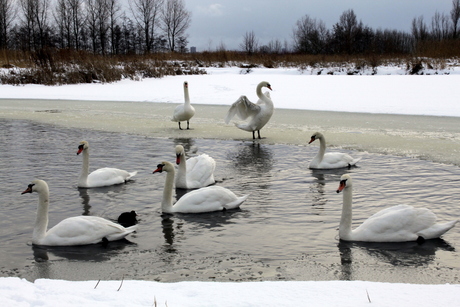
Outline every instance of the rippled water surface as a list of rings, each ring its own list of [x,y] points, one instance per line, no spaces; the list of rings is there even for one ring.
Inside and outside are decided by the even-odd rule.
[[[352,156],[362,156],[359,166],[349,170],[315,171],[308,170],[308,162],[316,153],[319,147],[259,144],[255,142],[196,139],[164,139],[133,135],[64,128],[18,120],[0,120],[2,154],[0,160],[2,205],[0,209],[1,229],[0,276],[20,276],[28,279],[47,278],[74,280],[99,279],[138,279],[168,281],[195,280],[328,280],[332,279],[430,283],[458,282],[460,275],[460,224],[440,239],[429,241],[422,245],[414,243],[386,244],[363,244],[338,242],[338,229],[343,195],[336,192],[341,174],[348,172],[354,177],[354,222],[358,224],[375,212],[388,206],[404,203],[432,209],[441,221],[456,219],[460,216],[460,169],[456,166],[408,158],[348,151]],[[165,160],[174,161],[175,144],[183,144],[189,156],[206,152],[218,162],[215,174],[217,184],[233,190],[238,195],[250,193],[250,197],[239,210],[193,215],[161,215],[160,207],[165,174],[151,174],[157,164]],[[104,246],[44,248],[30,245],[38,198],[36,194],[20,194],[35,177],[46,180],[50,187],[50,227],[67,217],[84,214],[116,219],[121,212],[135,210],[139,215],[139,230],[125,240]],[[90,169],[108,166],[139,172],[134,181],[113,187],[94,189],[78,189],[76,183],[81,167],[81,157],[75,154],[81,139],[90,142]],[[184,192],[177,189],[178,198]]]

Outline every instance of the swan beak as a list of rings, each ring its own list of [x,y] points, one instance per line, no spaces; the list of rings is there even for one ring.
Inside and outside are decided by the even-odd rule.
[[[78,148],[77,155],[79,155],[84,149],[82,145],[81,144]]]
[[[269,85],[266,86],[266,87],[271,90],[272,90],[271,86]]]
[[[180,163],[180,155],[176,155],[176,164],[179,165]]]
[[[316,138],[315,137],[311,137],[311,139],[309,143],[307,144],[311,144],[312,142],[316,140]]]
[[[162,172],[162,168],[158,168],[152,172],[155,173],[160,172],[161,173]]]
[[[342,180],[342,182],[341,180],[338,188],[336,192],[339,193],[346,187],[346,180]]]
[[[21,193],[21,195],[25,194],[26,193],[32,193],[32,188],[30,185],[26,190]]]

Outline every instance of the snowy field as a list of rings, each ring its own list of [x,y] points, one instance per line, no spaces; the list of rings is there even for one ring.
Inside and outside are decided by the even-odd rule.
[[[317,75],[308,71],[302,72],[296,69],[255,69],[249,74],[242,74],[239,68],[208,69],[208,75],[167,77],[160,79],[147,79],[138,82],[127,80],[112,84],[96,84],[70,85],[53,87],[37,85],[15,86],[1,85],[0,99],[43,99],[163,102],[183,103],[182,81],[188,80],[192,104],[230,105],[243,93],[256,102],[255,87],[262,80],[270,81],[273,90],[271,94],[277,108],[375,113],[449,116],[460,117],[460,103],[458,92],[460,81],[460,72],[458,68],[436,72],[439,74],[408,76],[399,68],[380,68],[377,75],[348,76],[344,75]],[[40,279],[32,283],[20,278],[0,278],[0,306],[225,306],[431,306],[457,306],[460,301],[460,285],[431,285],[397,284],[358,281],[250,282],[238,283],[196,282],[164,283],[128,280],[120,281],[94,281],[76,282]]]

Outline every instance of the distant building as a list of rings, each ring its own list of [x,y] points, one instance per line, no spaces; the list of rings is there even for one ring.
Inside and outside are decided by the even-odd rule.
[[[192,46],[191,48],[190,46],[190,52],[192,53],[196,53],[196,47]]]

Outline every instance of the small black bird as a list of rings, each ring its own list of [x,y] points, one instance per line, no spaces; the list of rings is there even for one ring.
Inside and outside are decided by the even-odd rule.
[[[125,227],[129,227],[137,224],[138,222],[136,217],[138,216],[134,210],[130,212],[125,212],[121,214],[118,218],[118,223]]]

